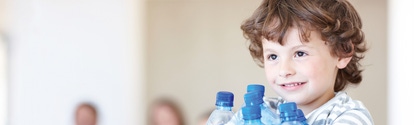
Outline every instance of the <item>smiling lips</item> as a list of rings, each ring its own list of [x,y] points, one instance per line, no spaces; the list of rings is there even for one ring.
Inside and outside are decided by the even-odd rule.
[[[293,91],[298,90],[304,86],[304,84],[308,83],[306,82],[292,82],[288,83],[280,84],[281,87],[285,90],[289,91]]]
[[[306,83],[303,82],[297,82],[293,83],[281,84],[281,86],[286,87],[292,87],[302,85]]]

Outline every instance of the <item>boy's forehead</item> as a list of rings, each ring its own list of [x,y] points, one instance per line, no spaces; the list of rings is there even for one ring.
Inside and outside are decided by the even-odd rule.
[[[290,39],[283,43],[285,44],[280,44],[279,42],[275,41],[268,40],[266,39],[262,39],[262,52],[270,51],[268,52],[281,51],[290,50],[290,51],[299,49],[300,48],[304,49],[305,48],[309,49],[310,50],[318,50],[327,47],[327,48],[332,48],[328,45],[326,43],[326,41],[325,41],[319,37],[319,39],[317,33],[318,32],[313,32],[310,38],[309,37],[309,41],[304,41],[299,38],[293,39],[294,40]],[[332,50],[331,49],[328,51],[332,52]]]
[[[302,43],[306,43],[312,41],[312,39],[322,39],[319,31],[313,30],[309,28],[303,29],[305,28],[291,27],[287,29],[283,35],[262,35],[261,37],[262,43],[264,39],[265,40],[273,42],[276,42],[282,45],[287,44],[287,42],[294,40],[295,41],[299,41]],[[281,38],[279,37],[284,37],[280,39],[282,40],[281,41],[277,41]],[[267,37],[265,36],[273,36],[271,37],[265,38]]]
[[[301,20],[291,20],[294,21],[288,24],[290,25],[282,24],[281,24],[280,20],[274,20],[274,22],[268,22],[267,25],[263,25],[261,32],[261,37],[269,40],[276,41],[283,45],[285,42],[286,37],[289,31],[294,30],[297,32],[298,37],[302,39],[302,42],[307,42],[309,37],[312,32],[320,32],[316,27],[309,22],[308,22]]]

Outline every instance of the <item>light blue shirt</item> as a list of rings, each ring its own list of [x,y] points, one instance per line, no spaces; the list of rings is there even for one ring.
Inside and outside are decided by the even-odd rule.
[[[361,101],[356,100],[352,100],[345,92],[337,92],[333,98],[324,104],[307,115],[306,116],[308,125],[374,125],[371,115],[368,110]],[[285,101],[280,98],[265,98],[265,102],[269,105],[275,110],[278,110],[277,106]]]

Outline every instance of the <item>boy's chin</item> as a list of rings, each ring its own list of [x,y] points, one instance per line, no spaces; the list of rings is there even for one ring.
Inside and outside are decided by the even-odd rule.
[[[304,100],[305,97],[301,95],[286,95],[281,97],[283,98],[283,99],[288,102],[294,102],[298,104],[303,103],[305,99]]]

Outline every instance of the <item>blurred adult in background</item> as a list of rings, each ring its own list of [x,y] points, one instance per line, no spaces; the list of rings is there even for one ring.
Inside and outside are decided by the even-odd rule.
[[[82,104],[78,105],[75,114],[75,121],[76,125],[97,125],[98,119],[98,113],[96,108],[93,104],[89,103],[80,103]]]
[[[185,125],[185,121],[184,116],[182,113],[181,109],[178,104],[174,101],[170,99],[166,98],[160,98],[154,102],[149,110],[149,125]]]

